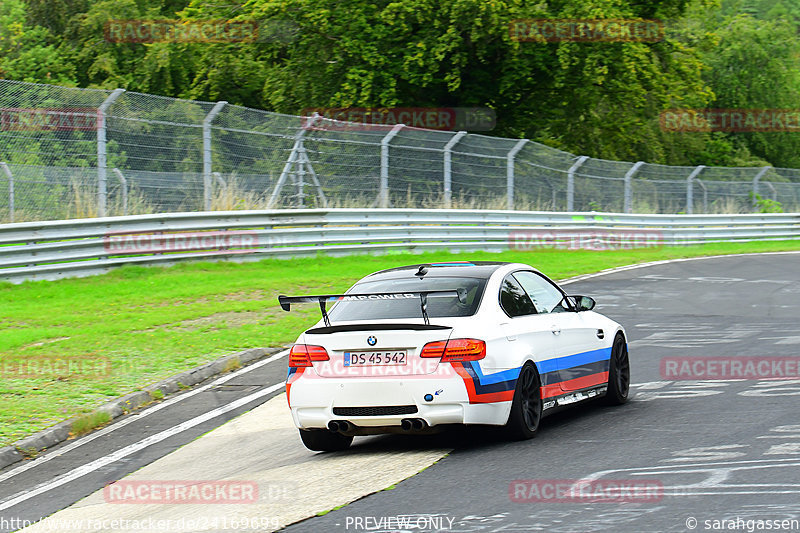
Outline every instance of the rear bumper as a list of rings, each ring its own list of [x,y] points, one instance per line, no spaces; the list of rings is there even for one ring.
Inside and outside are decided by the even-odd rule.
[[[324,378],[302,375],[291,384],[289,399],[292,417],[296,426],[301,429],[326,428],[330,421],[347,421],[358,429],[373,430],[389,430],[400,427],[403,419],[422,419],[430,427],[447,424],[506,424],[511,402],[481,403],[471,403],[463,380],[458,375],[448,376],[435,375],[415,376],[401,379],[373,378]],[[381,414],[355,415],[350,412],[343,414],[334,414],[334,408],[391,407],[404,406],[416,410],[410,413],[408,408],[401,414]]]

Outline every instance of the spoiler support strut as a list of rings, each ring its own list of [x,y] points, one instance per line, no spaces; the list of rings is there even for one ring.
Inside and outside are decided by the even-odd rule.
[[[326,309],[326,300],[322,298],[319,299],[319,304],[321,312],[324,322],[327,327],[330,327],[331,325]]]

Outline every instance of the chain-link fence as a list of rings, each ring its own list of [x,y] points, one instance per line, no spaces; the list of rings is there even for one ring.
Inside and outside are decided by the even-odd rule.
[[[284,115],[217,102],[193,101],[115,90],[82,89],[0,80],[0,222],[166,212],[301,207],[427,207],[569,211],[606,211],[636,213],[738,213],[776,209],[800,211],[800,170],[771,168],[685,167],[603,160],[575,155],[531,141],[402,126],[339,122],[324,118]]]

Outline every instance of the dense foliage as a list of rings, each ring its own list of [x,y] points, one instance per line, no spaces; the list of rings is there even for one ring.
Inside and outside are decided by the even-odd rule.
[[[662,129],[658,117],[663,110],[690,108],[793,108],[800,99],[800,40],[796,39],[800,17],[800,1],[791,0],[559,0],[534,2],[523,0],[220,0],[212,3],[205,0],[1,0],[0,5],[0,78],[85,87],[117,88],[179,97],[218,100],[286,113],[298,113],[309,107],[453,106],[493,108],[498,120],[492,135],[530,138],[565,150],[608,159],[641,160],[668,164],[800,166],[800,142],[794,133],[675,132]],[[261,29],[255,42],[223,43],[133,43],[108,41],[103,34],[106,23],[119,19],[255,20]],[[508,24],[517,19],[658,19],[665,23],[665,38],[657,42],[521,42],[512,38]]]

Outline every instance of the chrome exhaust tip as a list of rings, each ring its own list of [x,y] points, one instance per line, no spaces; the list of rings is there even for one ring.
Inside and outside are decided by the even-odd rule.
[[[420,419],[413,419],[412,422],[412,428],[415,430],[421,430],[425,428],[426,424],[424,420]]]
[[[405,431],[409,431],[413,428],[413,424],[412,420],[408,419],[404,419],[402,420],[401,421],[401,428]]]
[[[329,422],[327,426],[330,431],[335,432],[339,432],[340,430],[340,423],[334,420]]]

